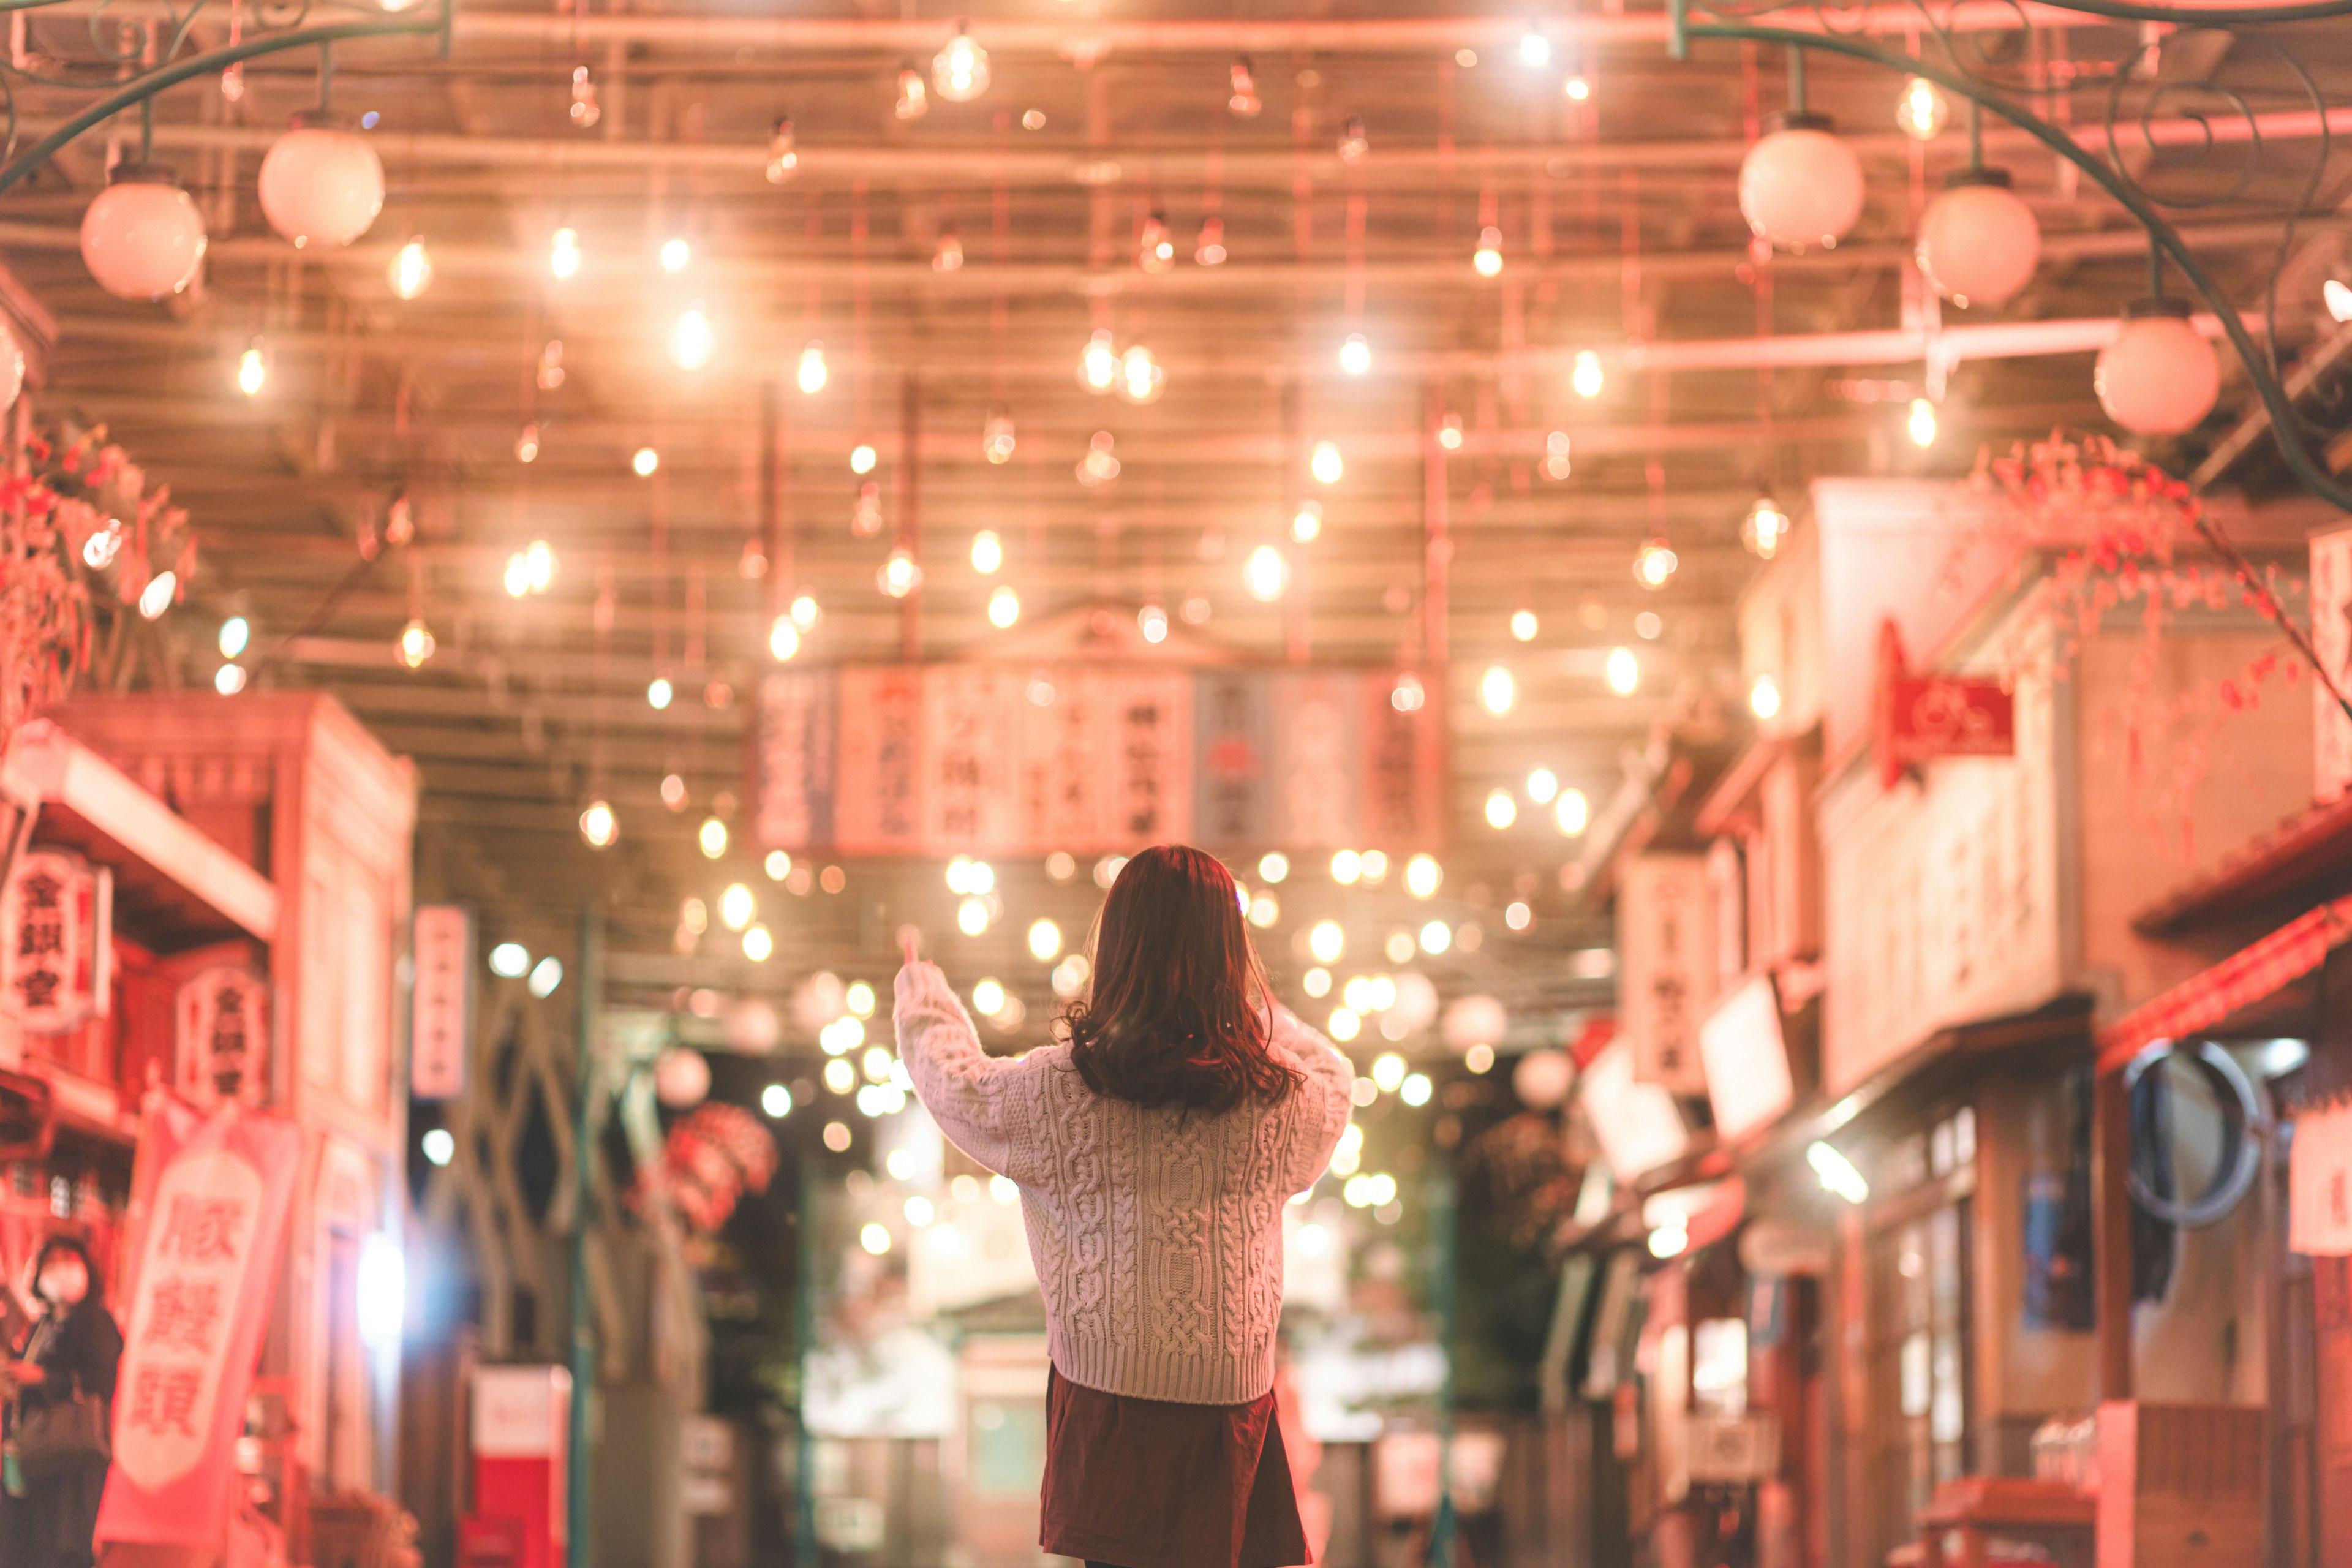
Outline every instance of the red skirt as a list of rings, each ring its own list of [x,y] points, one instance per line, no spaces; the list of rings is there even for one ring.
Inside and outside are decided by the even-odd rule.
[[[1042,1497],[1041,1547],[1047,1552],[1128,1568],[1289,1568],[1310,1562],[1271,1391],[1247,1405],[1203,1405],[1146,1400],[1094,1390],[1070,1382],[1049,1373],[1046,1456]]]

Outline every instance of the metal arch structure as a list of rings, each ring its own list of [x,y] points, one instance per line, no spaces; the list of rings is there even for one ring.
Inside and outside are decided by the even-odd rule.
[[[17,150],[16,82],[25,81],[53,87],[76,87],[72,79],[46,76],[12,64],[0,67],[0,120],[5,120],[6,161],[0,163],[0,194],[4,195],[79,136],[135,108],[152,127],[152,104],[158,94],[189,80],[226,71],[250,59],[304,48],[320,49],[322,88],[331,78],[331,47],[339,42],[377,37],[414,37],[436,38],[443,58],[450,53],[457,0],[440,0],[436,9],[412,16],[386,16],[379,10],[363,19],[302,26],[311,9],[310,0],[299,0],[285,29],[179,58],[197,20],[219,0],[193,0],[185,10],[168,10],[152,66],[112,85],[114,89],[75,114],[30,148]],[[97,67],[117,70],[148,50],[119,51],[107,47],[98,32],[105,18],[102,10],[89,19]],[[27,15],[68,0],[0,0],[0,14]],[[269,15],[264,10],[257,18],[267,26]]]
[[[2119,68],[2107,94],[2107,160],[2092,155],[2068,132],[2019,100],[2035,91],[2011,92],[1961,66],[1951,35],[1938,26],[1927,0],[1916,0],[1924,29],[1938,37],[1948,64],[1883,49],[1835,28],[1833,13],[1778,3],[1752,11],[1705,0],[1667,0],[1671,22],[1669,54],[1685,59],[1691,41],[1712,39],[1780,45],[1792,51],[1792,61],[1809,48],[1859,60],[1902,77],[1920,78],[2014,125],[2099,184],[2149,235],[2152,269],[2160,276],[2162,260],[2170,259],[2216,316],[2254,388],[2288,467],[2307,490],[2339,509],[2352,513],[2352,489],[2333,478],[2314,456],[2293,399],[2275,366],[2274,346],[2257,343],[2227,295],[2200,264],[2179,230],[2158,210],[2163,201],[2123,172],[2114,130],[2127,73]],[[2250,26],[2324,20],[2352,15],[2352,0],[2315,0],[2308,4],[2223,9],[2125,4],[2105,0],[2055,0],[2059,6],[2095,22],[2164,23],[2223,31],[2236,37]],[[2320,153],[2313,181],[2285,220],[2288,230],[2307,210],[2309,195],[2328,151],[2323,100],[2300,65],[2286,58],[2290,71],[2323,111]],[[1820,31],[1761,25],[1748,16],[1806,8],[1822,16]],[[2213,90],[2251,114],[2236,93],[2214,87]],[[2252,139],[2248,174],[2262,147],[2258,132]],[[2150,82],[2151,93],[2161,94],[2178,85]],[[1714,20],[1692,21],[1693,12]]]

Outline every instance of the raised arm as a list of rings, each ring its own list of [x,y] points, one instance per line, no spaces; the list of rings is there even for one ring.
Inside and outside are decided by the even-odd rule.
[[[1303,1097],[1302,1141],[1296,1152],[1297,1162],[1286,1175],[1291,1191],[1303,1191],[1322,1174],[1349,1121],[1352,1106],[1351,1094],[1355,1074],[1352,1064],[1322,1036],[1278,1004],[1274,1009],[1271,1037],[1272,1047],[1303,1070],[1307,1079],[1297,1092]]]
[[[1029,1109],[1019,1060],[985,1056],[969,1015],[936,964],[918,960],[902,967],[895,984],[895,1024],[898,1047],[918,1097],[948,1138],[979,1163],[1016,1181],[1023,1181],[1021,1125]]]

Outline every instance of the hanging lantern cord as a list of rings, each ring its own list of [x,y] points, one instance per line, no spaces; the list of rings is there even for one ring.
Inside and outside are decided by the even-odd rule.
[[[140,162],[144,163],[152,162],[154,124],[154,100],[152,96],[141,100],[141,141]]]
[[[1802,47],[1791,46],[1788,51],[1789,113],[1801,116],[1807,111],[1808,100],[1805,55]]]
[[[1982,107],[1974,98],[1967,100],[1969,168],[1972,173],[1982,172],[1983,165]]]
[[[323,112],[331,109],[334,78],[334,56],[332,43],[324,43],[320,46],[319,84],[319,96],[318,108]]]

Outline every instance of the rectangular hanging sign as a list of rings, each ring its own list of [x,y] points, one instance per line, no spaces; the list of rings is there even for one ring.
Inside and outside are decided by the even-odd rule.
[[[2352,1257],[2352,1102],[2343,1102],[2295,1117],[2290,1170],[2289,1244],[2292,1250],[2307,1256]]]
[[[411,1012],[410,1074],[412,1097],[425,1101],[447,1101],[465,1093],[473,1012],[475,931],[471,911],[460,905],[418,905],[414,915],[414,990]]]
[[[1124,852],[1161,841],[1230,847],[1437,848],[1445,839],[1446,799],[1442,720],[1433,709],[1400,714],[1388,702],[1394,674],[1387,669],[1174,670],[1144,667],[952,665],[788,669],[767,676],[758,704],[751,819],[761,847],[881,855]]]

